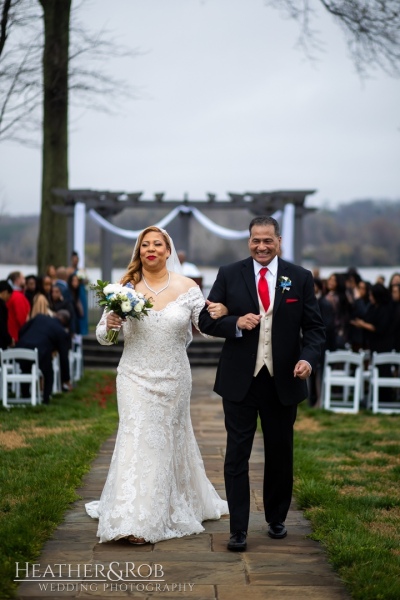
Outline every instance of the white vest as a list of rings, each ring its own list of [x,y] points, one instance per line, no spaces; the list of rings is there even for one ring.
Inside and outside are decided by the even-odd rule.
[[[272,301],[266,314],[259,296],[258,297],[261,317],[260,324],[260,329],[257,353],[256,363],[254,372],[254,376],[256,376],[264,365],[266,365],[271,376],[273,376],[272,340],[272,330],[273,308],[273,303]]]

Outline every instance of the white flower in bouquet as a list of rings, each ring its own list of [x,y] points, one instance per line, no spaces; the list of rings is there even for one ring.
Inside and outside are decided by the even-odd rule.
[[[123,313],[128,313],[132,311],[132,306],[130,301],[128,300],[126,300],[121,302],[121,309]]]
[[[144,304],[145,304],[143,300],[139,300],[135,306],[134,307],[134,311],[139,313],[143,310]]]
[[[104,287],[103,290],[102,290],[105,295],[116,294],[122,291],[123,290],[123,286],[121,284],[117,283],[113,284],[109,284]]]
[[[113,312],[119,316],[124,320],[128,317],[139,319],[147,315],[147,311],[153,306],[151,299],[147,299],[143,294],[136,292],[131,284],[122,285],[118,283],[111,284],[111,283],[98,280],[97,284],[93,284],[91,288],[96,291],[99,306],[104,307],[107,312]],[[109,330],[107,333],[107,339],[113,343],[117,343],[118,339],[119,329],[117,330]]]

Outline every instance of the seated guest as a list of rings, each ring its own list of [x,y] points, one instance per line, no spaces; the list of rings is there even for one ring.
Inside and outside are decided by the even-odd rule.
[[[309,401],[309,406],[320,406],[320,402],[322,379],[324,369],[325,353],[326,350],[336,350],[336,340],[334,316],[334,311],[332,305],[323,294],[323,281],[318,277],[314,277],[314,289],[321,315],[325,328],[325,343],[323,347],[318,365],[312,371],[308,381]]]
[[[53,284],[51,291],[50,303],[50,309],[54,312],[61,310],[67,310],[70,316],[69,329],[71,334],[76,334],[75,316],[75,312],[71,301],[66,300],[62,294],[60,289],[57,284]]]
[[[392,286],[395,285],[400,285],[400,272],[394,272],[391,276],[390,278],[388,287],[390,291],[392,290]]]
[[[74,309],[74,317],[76,326],[75,331],[76,335],[81,333],[80,326],[80,322],[84,315],[84,311],[82,303],[80,296],[80,282],[78,277],[76,273],[72,273],[68,279],[68,285],[72,299],[72,305]]]
[[[58,352],[60,359],[60,364],[61,378],[63,386],[71,387],[70,381],[69,362],[69,350],[71,346],[70,335],[66,328],[69,322],[69,313],[65,310],[61,310],[56,313],[54,318],[46,315],[39,314],[35,317],[27,322],[21,329],[19,339],[16,346],[20,348],[38,349],[39,357],[39,367],[43,374],[44,379],[43,398],[43,403],[48,404],[52,390],[54,376],[52,362],[52,357],[54,352]],[[31,367],[21,360],[21,368],[23,372]],[[24,391],[23,395],[28,395]]]
[[[81,314],[76,318],[76,330],[81,335],[87,335],[89,326],[88,323],[88,300],[86,287],[89,281],[86,271],[79,268],[79,254],[74,250],[71,255],[71,265],[67,270],[70,275],[76,275],[78,278],[79,285],[78,289],[74,283],[74,287],[78,290],[79,298],[79,303],[82,310],[78,309]],[[72,297],[76,297],[76,292],[72,291]]]
[[[352,319],[350,323],[365,330],[367,335],[367,343],[371,353],[376,352],[391,352],[395,347],[395,334],[394,329],[395,309],[390,292],[382,283],[377,283],[371,286],[370,295],[370,304],[366,313],[364,319],[358,318]],[[381,387],[379,393],[380,401],[386,402],[392,399],[392,389]],[[391,373],[390,365],[379,365],[378,370],[381,377],[390,377]]]
[[[42,286],[41,288],[42,292],[45,296],[49,303],[50,305],[51,293],[53,282],[50,276],[46,275],[45,275],[42,280]]]
[[[78,270],[79,266],[79,256],[77,252],[73,251],[71,254],[70,265],[67,269],[68,276],[75,273],[76,274]]]
[[[394,307],[394,322],[393,326],[394,332],[394,348],[396,352],[400,352],[400,284],[393,283],[390,289],[393,303]]]
[[[390,292],[382,283],[375,283],[370,290],[370,303],[366,312],[364,319],[356,318],[351,321],[352,324],[367,331],[368,346],[372,352],[389,352],[393,350],[394,346],[394,332],[393,328],[394,318],[394,305],[392,301]]]
[[[9,333],[8,328],[8,310],[6,304],[10,297],[13,291],[12,287],[6,280],[0,281],[0,349],[7,349],[12,343],[12,339]]]
[[[339,349],[345,348],[348,341],[348,328],[351,309],[351,305],[346,294],[345,277],[342,273],[332,273],[327,280],[327,291],[325,298],[330,302],[331,302],[334,313],[335,341],[336,348]]]
[[[354,267],[350,267],[344,275],[345,279],[346,295],[351,305],[357,296],[357,287],[362,278]]]
[[[60,289],[62,295],[65,300],[70,301],[71,299],[70,293],[67,282],[68,278],[68,272],[66,268],[61,266],[56,269],[56,279],[55,283]]]
[[[37,278],[34,274],[26,276],[25,281],[25,288],[24,290],[25,296],[28,300],[31,306],[32,307],[34,296],[36,295],[37,291]]]
[[[363,319],[365,318],[370,307],[370,290],[371,286],[369,282],[360,280],[357,285],[354,292],[354,299],[351,306],[351,319],[353,320],[358,318]],[[364,349],[368,347],[367,337],[367,333],[365,329],[349,324],[349,340],[352,350],[357,352],[361,349]]]
[[[30,318],[34,318],[38,314],[43,314],[53,316],[53,312],[51,311],[49,302],[52,285],[52,279],[48,276],[44,276],[43,278],[39,277],[37,280],[37,292],[33,299],[32,307],[30,315]]]
[[[53,283],[57,280],[57,276],[56,269],[54,265],[48,265],[45,269],[45,275],[50,277]]]

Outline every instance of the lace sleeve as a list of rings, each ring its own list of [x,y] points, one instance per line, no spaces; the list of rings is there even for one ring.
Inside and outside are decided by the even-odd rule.
[[[193,291],[191,295],[192,299],[192,307],[191,320],[195,328],[200,332],[202,336],[208,339],[213,339],[213,337],[200,331],[198,321],[199,323],[199,315],[205,304],[205,299],[199,287],[191,288]]]
[[[106,317],[107,312],[105,309],[100,320],[96,327],[96,335],[98,342],[102,345],[113,345],[111,344],[113,343],[106,339],[107,330]]]

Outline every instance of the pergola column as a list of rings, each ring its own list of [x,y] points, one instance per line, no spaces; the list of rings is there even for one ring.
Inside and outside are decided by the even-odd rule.
[[[181,205],[195,207],[201,210],[246,210],[254,215],[273,214],[278,210],[284,210],[285,205],[293,204],[295,208],[294,223],[294,262],[301,264],[303,241],[303,234],[302,221],[304,215],[315,210],[304,206],[305,199],[308,195],[313,194],[316,190],[295,190],[268,192],[227,193],[231,200],[217,201],[215,194],[208,194],[208,200],[188,200],[187,196],[182,200],[177,199],[164,201],[164,193],[156,194],[154,199],[142,199],[142,192],[128,193],[107,191],[56,189],[52,192],[64,198],[64,205],[53,206],[53,210],[67,216],[68,238],[68,252],[70,256],[73,249],[74,207],[77,202],[85,203],[86,211],[94,209],[105,218],[109,219],[126,208],[149,208],[153,211],[164,210],[167,206],[170,210]],[[190,240],[191,212],[180,212],[178,218],[167,227],[173,238],[177,250],[183,250],[190,255]],[[112,246],[113,234],[102,228],[100,233],[101,247],[101,259],[102,279],[112,281]]]
[[[100,232],[100,238],[101,256],[100,254],[101,271],[102,275],[101,276],[102,280],[112,282],[112,270],[113,266],[112,253],[112,234],[108,231],[106,229],[102,228]]]

